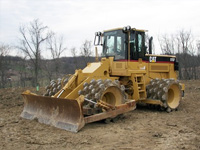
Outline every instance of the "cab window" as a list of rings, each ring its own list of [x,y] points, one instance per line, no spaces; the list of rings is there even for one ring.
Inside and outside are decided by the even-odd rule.
[[[113,56],[115,60],[126,59],[127,59],[127,49],[126,51],[127,47],[127,37],[126,33],[122,32],[122,30],[116,30],[118,31],[113,31],[105,32],[104,35],[103,53],[102,55],[105,56]]]
[[[144,32],[139,32],[131,31],[130,40],[130,58],[133,60],[137,60],[139,58],[143,58],[144,56]]]

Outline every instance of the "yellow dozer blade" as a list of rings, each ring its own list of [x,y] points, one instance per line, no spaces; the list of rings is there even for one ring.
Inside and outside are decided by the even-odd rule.
[[[21,112],[21,117],[32,120],[35,119],[42,123],[51,125],[56,127],[59,128],[74,132],[78,132],[85,124],[81,105],[78,100],[72,100],[68,99],[56,98],[51,97],[39,96],[29,92],[30,91],[25,91],[27,92],[22,93],[22,95],[24,99],[24,109],[22,113]]]
[[[25,91],[22,95],[24,99],[24,109],[20,116],[23,117],[23,118],[33,120],[35,119],[42,123],[54,126],[58,128],[63,129],[74,132],[78,132],[81,128],[83,128],[85,124],[105,119],[109,118],[113,118],[119,115],[124,113],[135,109],[136,108],[136,104],[134,100],[131,100],[124,104],[119,105],[115,107],[110,107],[109,111],[104,111],[100,113],[84,117],[82,103],[83,103],[82,98],[78,99],[79,100],[74,100],[59,98],[49,97],[43,96],[39,96],[29,91]],[[98,105],[103,105],[108,107],[111,105],[104,103],[100,102],[102,103],[98,103]]]

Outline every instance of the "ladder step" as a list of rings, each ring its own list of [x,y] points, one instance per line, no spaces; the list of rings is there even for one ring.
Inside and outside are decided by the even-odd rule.
[[[144,75],[142,74],[138,74],[134,76],[134,81],[135,79],[134,83],[135,82],[137,88],[136,89],[136,90],[138,94],[137,98],[140,100],[145,100],[146,98],[146,92],[144,79]]]
[[[145,92],[145,90],[139,90],[139,92]]]
[[[135,77],[143,77],[143,75],[135,75]]]
[[[138,82],[138,85],[140,85],[144,84],[144,82]]]

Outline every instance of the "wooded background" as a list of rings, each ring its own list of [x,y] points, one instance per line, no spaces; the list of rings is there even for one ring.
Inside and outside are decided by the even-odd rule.
[[[68,49],[63,40],[63,35],[58,35],[52,31],[46,26],[42,25],[44,24],[37,19],[32,21],[29,25],[19,27],[19,31],[21,36],[19,39],[18,44],[13,46],[0,42],[0,88],[12,87],[16,87],[37,86],[35,85],[45,86],[53,79],[61,78],[67,74],[73,74],[76,69],[82,69],[86,66],[88,62],[92,62],[95,61],[95,57],[93,55],[92,46],[92,42],[88,40],[85,40],[79,50],[75,47]],[[163,35],[159,35],[158,39],[162,53],[163,54],[176,55],[177,59],[179,63],[179,79],[183,80],[200,79],[200,41],[194,38],[191,31],[182,29],[171,35],[167,34]],[[10,56],[10,51],[15,49],[19,50],[19,52],[23,54],[23,57],[14,56]],[[48,50],[51,55],[48,59],[41,55],[43,50]],[[61,57],[64,51],[70,51],[72,57]]]

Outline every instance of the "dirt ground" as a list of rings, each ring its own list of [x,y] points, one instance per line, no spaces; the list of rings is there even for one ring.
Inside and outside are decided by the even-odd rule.
[[[131,112],[125,114],[123,119],[116,121],[118,122],[106,124],[102,122],[99,122],[88,124],[78,133],[73,133],[50,126],[39,123],[35,121],[26,120],[19,117],[23,109],[23,101],[20,93],[25,90],[23,88],[1,89],[0,92],[0,149],[52,149],[56,150],[69,149],[76,149],[87,150],[91,149],[106,150],[127,150],[131,149],[136,150],[178,150],[182,149],[189,150],[200,150],[200,81],[183,81],[186,85],[185,97],[182,101],[178,110],[170,113],[162,112],[153,109],[149,109],[146,107],[141,107]]]

